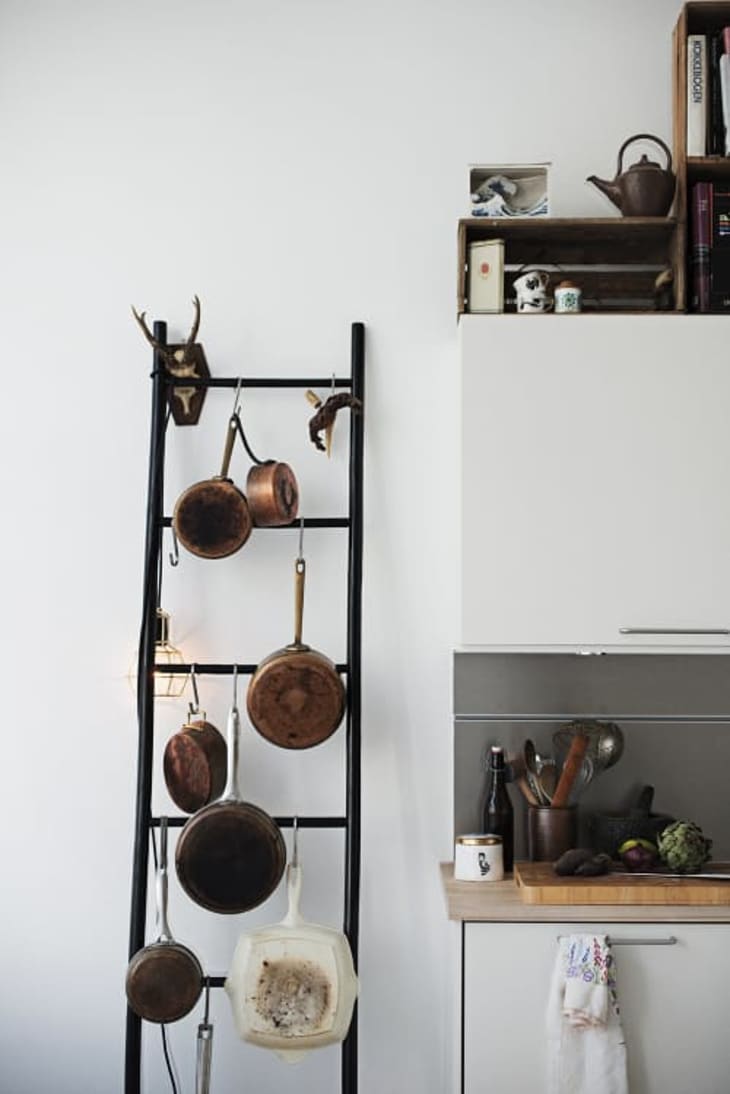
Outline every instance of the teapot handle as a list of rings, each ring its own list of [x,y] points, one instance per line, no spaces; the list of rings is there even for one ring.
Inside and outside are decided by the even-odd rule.
[[[655,143],[663,149],[667,158],[667,165],[666,170],[671,172],[672,166],[672,156],[670,150],[663,140],[651,134],[636,134],[625,141],[621,147],[618,154],[617,175],[621,175],[623,166],[622,162],[624,152],[628,145],[636,141],[641,140],[650,141]]]

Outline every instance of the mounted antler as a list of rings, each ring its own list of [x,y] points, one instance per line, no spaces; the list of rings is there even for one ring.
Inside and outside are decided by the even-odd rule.
[[[162,344],[156,339],[146,324],[146,312],[139,313],[132,307],[133,315],[148,342],[162,357],[169,370],[176,376],[190,374],[195,374],[183,371],[188,363],[188,358],[196,339],[200,323],[200,301],[196,294],[193,298],[194,312],[194,317],[190,333],[184,345],[174,350],[170,347]]]
[[[200,322],[200,301],[196,294],[193,298],[194,316],[189,336],[184,344],[166,345],[160,342],[150,330],[146,322],[146,312],[139,313],[132,306],[132,313],[145,338],[161,358],[168,373],[177,380],[204,379],[210,376],[202,346],[196,343]],[[205,387],[180,384],[172,384],[169,395],[170,404],[175,422],[180,425],[191,425],[197,423],[205,396]]]

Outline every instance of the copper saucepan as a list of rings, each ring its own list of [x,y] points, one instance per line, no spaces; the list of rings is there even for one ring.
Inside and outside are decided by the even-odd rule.
[[[206,720],[206,713],[200,710],[194,664],[190,675],[196,702],[189,704],[188,722],[169,739],[164,750],[163,763],[164,776],[168,791],[173,801],[183,812],[193,813],[220,797],[224,790],[227,774],[227,753],[225,740],[216,727]]]
[[[242,799],[238,789],[240,719],[236,701],[236,675],[234,671],[234,700],[228,720],[228,776],[223,798],[201,809],[185,823],[176,847],[176,867],[180,884],[193,901],[210,911],[226,914],[245,912],[263,903],[279,884],[286,864],[286,847],[278,825],[264,810]]]
[[[295,635],[293,643],[271,654],[260,663],[250,681],[247,694],[247,708],[250,720],[259,733],[274,744],[291,749],[305,749],[317,745],[332,735],[342,721],[346,704],[346,693],[337,669],[330,659],[302,642],[302,631],[305,573],[305,561],[300,555],[295,564]]]
[[[130,961],[126,977],[126,992],[129,1005],[136,1014],[150,1022],[165,1023],[176,1021],[191,1012],[200,996],[203,985],[203,971],[197,958],[188,948],[173,939],[167,920],[167,817],[162,817],[160,824],[160,852],[156,883],[157,893],[158,936],[157,941],[139,950]]]
[[[299,494],[297,480],[289,464],[271,459],[263,461],[255,456],[247,440],[239,414],[235,411],[236,427],[246,452],[254,465],[248,473],[246,487],[247,499],[254,526],[259,527],[273,527],[287,525],[295,520],[298,512]]]
[[[252,519],[246,497],[228,476],[231,457],[237,430],[238,416],[234,413],[229,420],[220,475],[194,484],[180,495],[174,507],[172,524],[176,537],[188,551],[202,558],[224,558],[238,551],[248,540],[252,527]]]

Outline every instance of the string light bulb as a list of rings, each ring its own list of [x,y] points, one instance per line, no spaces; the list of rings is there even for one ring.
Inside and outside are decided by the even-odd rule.
[[[158,606],[156,610],[156,628],[154,652],[154,698],[179,698],[184,692],[187,682],[187,675],[183,673],[168,673],[164,671],[165,666],[185,664],[185,658],[181,650],[174,646],[170,640],[170,614]]]

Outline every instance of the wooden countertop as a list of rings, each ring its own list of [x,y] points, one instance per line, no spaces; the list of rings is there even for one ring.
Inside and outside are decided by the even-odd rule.
[[[545,905],[527,904],[522,901],[517,885],[512,878],[499,882],[465,882],[453,880],[453,862],[440,863],[441,877],[450,920],[476,922],[609,922],[669,922],[730,923],[730,906],[696,905]]]

